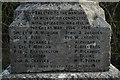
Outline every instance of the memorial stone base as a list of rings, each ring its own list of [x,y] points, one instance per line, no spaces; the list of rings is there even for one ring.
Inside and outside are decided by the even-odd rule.
[[[8,67],[8,69],[4,71],[2,75],[3,75],[3,79],[1,80],[120,80],[120,73],[118,69],[116,68],[115,68],[111,63],[109,71],[105,72],[51,72],[37,73],[29,73],[25,74],[27,73],[21,74],[9,74],[10,70]]]

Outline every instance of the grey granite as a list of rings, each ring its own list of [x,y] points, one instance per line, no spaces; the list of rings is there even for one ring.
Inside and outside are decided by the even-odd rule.
[[[53,71],[53,72],[57,71],[76,72],[74,71],[89,72],[107,71],[109,70],[111,53],[110,51],[111,27],[105,20],[104,11],[99,7],[98,3],[92,2],[88,3],[31,3],[21,4],[15,11],[15,15],[14,20],[9,27],[10,34],[11,62],[11,73],[25,73],[44,72]]]
[[[11,69],[9,69],[7,70],[2,73],[3,79],[1,80],[45,80],[43,79],[48,80],[120,80],[120,71],[117,69],[111,64],[110,66],[110,70],[105,72],[54,72],[40,73],[31,73],[17,74],[10,74],[9,70]]]

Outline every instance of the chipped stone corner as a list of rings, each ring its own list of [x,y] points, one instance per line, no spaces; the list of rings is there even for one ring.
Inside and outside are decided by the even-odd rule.
[[[100,17],[101,18],[104,20],[105,20],[105,14],[104,10],[100,7],[98,2],[83,2],[85,3],[80,3],[81,6],[84,10],[88,18],[90,25],[92,26],[95,19]]]

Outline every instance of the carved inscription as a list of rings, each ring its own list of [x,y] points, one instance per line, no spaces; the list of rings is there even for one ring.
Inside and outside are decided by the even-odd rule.
[[[30,20],[29,23],[29,27],[24,26],[22,27],[18,27],[14,26],[10,27],[11,47],[12,47],[11,54],[14,58],[13,60],[12,58],[12,64],[14,71],[12,71],[17,73],[28,72],[32,72],[53,71],[97,71],[101,70],[100,67],[102,67],[104,60],[104,55],[108,55],[108,51],[104,51],[110,48],[108,47],[104,47],[104,45],[109,45],[109,43],[107,44],[105,40],[107,40],[105,38],[111,37],[103,30],[106,28],[96,27],[92,27],[89,23],[86,15],[84,11],[80,10],[81,11],[73,10],[39,10],[41,11],[26,12],[26,14],[28,14],[32,15]],[[22,65],[22,66],[21,70],[17,70],[17,69],[17,68]],[[110,30],[108,29],[107,29],[105,30]],[[101,57],[98,56],[103,56]]]

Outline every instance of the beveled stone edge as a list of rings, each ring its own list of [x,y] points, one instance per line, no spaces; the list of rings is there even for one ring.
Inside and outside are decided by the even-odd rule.
[[[22,78],[20,79],[25,78],[54,78],[52,79],[56,78],[54,79],[63,78],[80,78],[78,79],[83,78],[111,78],[114,79],[114,78],[118,79],[116,78],[120,79],[120,71],[111,64],[110,66],[110,70],[105,72],[57,72],[43,73],[36,73],[22,74],[10,74],[9,69],[10,71],[10,65],[6,70],[5,69],[1,75],[0,73],[0,77],[3,77],[3,79],[6,78],[10,79],[13,78]]]

